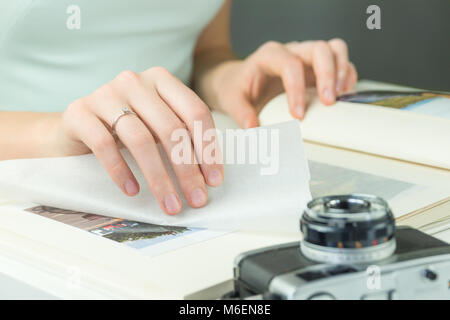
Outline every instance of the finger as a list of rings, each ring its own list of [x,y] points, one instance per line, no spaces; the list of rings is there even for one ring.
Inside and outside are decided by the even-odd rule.
[[[165,168],[153,137],[150,132],[137,116],[128,115],[120,118],[116,125],[116,131],[117,135],[130,152],[135,159],[143,174],[153,194],[163,210],[170,215],[177,214],[181,209],[181,202],[174,186]],[[128,103],[117,95],[113,89],[108,86],[104,86],[94,93],[90,106],[91,110],[101,119],[106,123],[112,124],[117,115],[122,114],[122,108]]]
[[[348,67],[349,63],[348,50],[346,43],[342,39],[336,38],[329,41],[330,47],[334,54],[336,63],[336,93],[339,94],[343,92],[346,84]]]
[[[303,118],[306,106],[305,100],[305,80],[303,64],[301,60],[293,54],[282,44],[274,42],[268,42],[258,49],[249,59],[255,63],[257,67],[261,69],[265,73],[272,76],[279,76],[281,79],[286,93],[291,114],[297,118]]]
[[[139,191],[139,185],[132,172],[120,153],[113,137],[101,121],[90,112],[79,110],[78,115],[82,120],[83,126],[79,126],[75,128],[77,134],[81,141],[87,145],[97,158],[101,164],[106,170],[111,178],[124,193],[130,196],[136,195]]]
[[[117,125],[116,129],[117,134],[120,139],[127,147],[137,162],[149,184],[149,186],[164,211],[169,214],[177,214],[181,209],[181,202],[173,184],[165,168],[153,137],[144,124],[136,117],[131,116],[123,118]]]
[[[259,124],[257,111],[255,107],[249,102],[245,96],[238,95],[231,97],[230,106],[227,111],[240,127],[245,129],[250,128],[257,127]]]
[[[313,49],[312,64],[316,79],[317,88],[320,100],[326,105],[330,105],[334,103],[336,98],[336,84],[335,77],[336,79],[335,65],[333,53],[330,47],[327,42],[323,41],[317,41],[314,45]]]
[[[345,84],[344,90],[347,91],[353,89],[356,83],[358,78],[356,69],[353,63],[350,62],[348,65],[347,78]]]
[[[131,116],[122,118],[116,127],[118,137],[127,147],[137,162],[149,184],[150,188],[164,211],[169,214],[176,214],[180,212],[181,208],[181,202],[173,184],[165,168],[153,137],[143,123],[137,117]]]
[[[128,103],[133,107],[147,127],[151,128],[161,142],[173,168],[180,186],[187,200],[192,207],[199,207],[204,206],[207,202],[207,192],[204,178],[196,161],[190,135],[186,129],[185,125],[160,97],[153,87],[149,89],[143,86],[139,79],[125,80],[128,82],[132,81],[132,85],[120,83],[118,84],[118,91],[122,97],[126,97]]]
[[[154,84],[158,93],[163,100],[178,117],[184,123],[191,134],[196,157],[200,164],[200,167],[207,184],[211,186],[217,186],[222,183],[224,175],[222,161],[222,156],[217,136],[214,122],[210,110],[206,105],[192,90],[187,87],[178,79],[165,70],[155,70],[159,74]],[[212,146],[214,146],[213,151],[209,152]],[[208,136],[208,140],[202,138]]]
[[[305,41],[297,42],[299,41],[294,41],[286,44],[286,48],[301,59],[302,60],[304,64],[309,66],[312,65],[313,61],[313,51],[316,41]]]

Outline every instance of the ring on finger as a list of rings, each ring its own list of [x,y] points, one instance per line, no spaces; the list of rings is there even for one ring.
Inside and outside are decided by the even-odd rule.
[[[112,123],[111,127],[113,136],[117,136],[116,129],[117,124],[119,120],[123,117],[127,115],[131,115],[138,116],[137,114],[128,107],[123,107],[121,113],[115,117]]]

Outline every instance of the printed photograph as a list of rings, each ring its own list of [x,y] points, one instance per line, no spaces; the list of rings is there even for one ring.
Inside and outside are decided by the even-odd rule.
[[[123,243],[131,247],[139,249],[191,233],[203,230],[202,228],[192,228],[173,226],[164,226],[139,222],[74,211],[39,205],[25,210],[39,215],[48,218],[79,228],[99,236],[118,242]]]

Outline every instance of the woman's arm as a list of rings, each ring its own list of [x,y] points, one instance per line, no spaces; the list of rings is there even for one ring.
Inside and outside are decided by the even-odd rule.
[[[218,89],[220,86],[220,80],[221,69],[228,64],[239,62],[233,52],[231,45],[229,30],[231,1],[226,0],[219,12],[206,28],[202,32],[198,40],[194,55],[194,62],[193,85],[194,89],[200,97],[204,100],[206,104],[213,108],[218,105],[217,99]]]
[[[62,113],[17,112],[3,111],[0,114],[0,160],[56,156],[64,156],[63,150],[57,148],[57,143],[56,134]]]
[[[291,114],[297,118],[303,118],[306,109],[305,96],[306,87],[311,86],[317,87],[319,97],[324,104],[329,105],[335,102],[337,95],[352,88],[356,82],[357,78],[356,70],[349,60],[347,47],[344,41],[340,39],[333,39],[329,41],[314,41],[294,42],[283,44],[272,41],[265,43],[244,60],[237,60],[233,55],[230,42],[229,28],[231,0],[226,0],[219,13],[205,29],[199,38],[195,54],[193,85],[200,97],[211,107],[229,113],[241,127],[252,127],[258,125],[258,113],[267,102],[282,91],[286,91],[287,98]]]

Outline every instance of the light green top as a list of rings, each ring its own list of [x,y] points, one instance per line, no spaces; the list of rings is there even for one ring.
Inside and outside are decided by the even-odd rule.
[[[196,41],[200,33],[216,14],[224,0],[0,0],[0,110],[62,111],[75,99],[89,94],[101,85],[110,81],[119,73],[124,70],[142,71],[153,66],[163,66],[184,82],[189,83],[192,67],[192,56]]]

